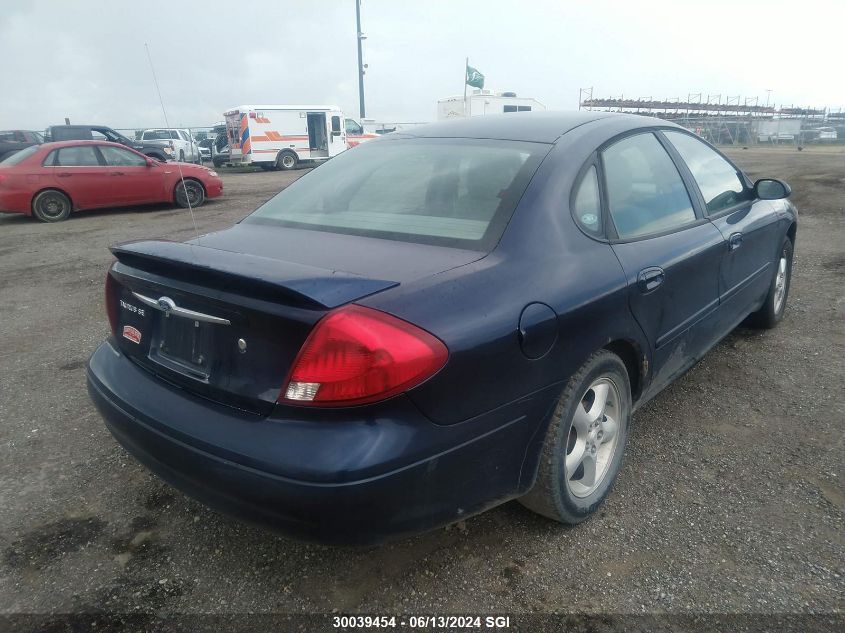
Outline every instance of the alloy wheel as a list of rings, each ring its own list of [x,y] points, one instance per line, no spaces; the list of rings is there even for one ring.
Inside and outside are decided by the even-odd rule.
[[[584,394],[576,409],[567,440],[565,460],[565,474],[567,486],[573,495],[580,498],[587,497],[597,489],[604,479],[614,458],[618,441],[619,429],[619,421],[622,414],[618,389],[610,378],[600,377],[593,382]]]
[[[779,314],[783,306],[786,292],[787,278],[788,262],[785,254],[782,254],[779,260],[775,282],[774,305],[774,310],[775,314]]]

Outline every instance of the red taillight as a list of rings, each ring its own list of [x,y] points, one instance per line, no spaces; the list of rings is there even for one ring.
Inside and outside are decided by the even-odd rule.
[[[418,385],[441,369],[448,359],[448,350],[440,340],[427,332],[405,321],[373,309],[352,305],[331,312],[319,322],[306,340],[295,361],[288,380],[278,401],[306,405],[340,406],[361,404],[382,400]]]
[[[112,276],[110,270],[107,274],[105,286],[105,306],[107,315],[111,329],[113,335],[117,336],[118,318],[118,307],[117,290],[118,284]]]

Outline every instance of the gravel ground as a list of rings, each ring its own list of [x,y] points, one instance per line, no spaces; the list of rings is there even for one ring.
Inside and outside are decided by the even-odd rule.
[[[216,514],[152,477],[114,442],[89,401],[84,386],[84,362],[108,331],[102,307],[102,280],[111,259],[108,244],[145,237],[187,238],[195,233],[188,212],[162,207],[82,213],[59,225],[45,225],[20,216],[0,215],[0,446],[0,613],[122,612],[162,616],[175,613],[480,613],[739,614],[842,613],[845,591],[845,486],[843,480],[845,341],[845,230],[842,191],[845,180],[845,152],[775,148],[730,151],[751,176],[778,176],[790,181],[801,214],[790,303],[784,322],[773,332],[738,329],[686,375],[636,414],[624,466],[613,494],[596,518],[574,528],[561,527],[510,503],[451,527],[381,547],[358,549],[322,547],[295,542]],[[195,211],[201,233],[228,226],[301,173],[224,173],[225,196]]]

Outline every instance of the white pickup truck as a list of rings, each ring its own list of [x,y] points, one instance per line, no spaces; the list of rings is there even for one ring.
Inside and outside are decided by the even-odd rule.
[[[145,144],[161,146],[169,159],[184,162],[201,163],[201,156],[198,143],[193,139],[188,130],[182,129],[171,129],[157,128],[143,131],[141,139]]]

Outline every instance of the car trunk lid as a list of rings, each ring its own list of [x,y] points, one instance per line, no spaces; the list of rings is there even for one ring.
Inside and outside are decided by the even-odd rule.
[[[169,382],[209,398],[264,415],[272,409],[299,350],[316,322],[332,309],[481,258],[481,252],[313,231],[253,225],[241,225],[187,242],[144,241],[118,245],[111,249],[118,260],[110,273],[115,281],[116,338],[119,348],[135,362]]]
[[[222,251],[190,244],[149,240],[112,248],[118,260],[110,273],[116,282],[110,301],[115,302],[117,344],[121,351],[140,365],[165,380],[206,397],[261,415],[271,410],[296,355],[313,326],[329,309],[397,285],[396,281],[375,279],[252,255]]]

